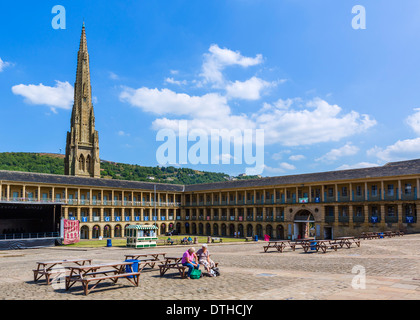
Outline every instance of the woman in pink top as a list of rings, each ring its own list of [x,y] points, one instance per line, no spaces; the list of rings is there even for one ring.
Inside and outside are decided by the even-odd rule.
[[[190,278],[190,275],[193,269],[199,269],[199,265],[197,261],[197,256],[195,253],[195,248],[191,247],[193,248],[189,248],[183,255],[182,260],[182,264],[183,266],[187,266],[189,268],[187,274],[187,278]]]

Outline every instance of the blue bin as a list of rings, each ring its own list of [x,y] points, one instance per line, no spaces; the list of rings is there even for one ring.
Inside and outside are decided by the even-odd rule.
[[[140,261],[141,260],[132,259],[128,259],[124,261],[127,262],[133,262],[132,266],[131,264],[131,269],[129,265],[126,266],[126,273],[137,272],[138,272],[139,268],[138,264]],[[133,276],[129,276],[126,278],[133,278]]]
[[[111,239],[107,239],[107,247],[112,247],[112,240]]]
[[[258,241],[258,235],[255,235],[254,238],[255,241]]]
[[[310,248],[313,252],[314,251],[316,250],[317,242],[315,241],[311,241],[310,244]]]
[[[384,238],[384,234],[383,233],[379,233],[379,238],[382,238],[380,239]]]

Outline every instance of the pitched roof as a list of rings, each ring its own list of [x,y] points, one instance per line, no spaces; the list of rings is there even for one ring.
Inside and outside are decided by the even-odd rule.
[[[261,187],[275,185],[282,185],[299,184],[321,182],[328,182],[344,180],[351,180],[371,178],[383,178],[388,177],[420,174],[420,159],[388,163],[383,166],[355,169],[343,170],[315,173],[281,176],[263,178],[257,179],[239,180],[202,184],[189,185],[184,188],[186,192],[222,189],[241,188],[248,188]]]
[[[48,174],[23,172],[11,171],[6,171],[0,170],[0,180],[33,183],[55,184],[64,185],[69,185],[91,187],[118,188],[129,189],[134,189],[149,190],[153,191],[155,185],[157,191],[183,192],[183,186],[181,185],[156,183],[122,180],[97,178],[69,176],[64,175]]]

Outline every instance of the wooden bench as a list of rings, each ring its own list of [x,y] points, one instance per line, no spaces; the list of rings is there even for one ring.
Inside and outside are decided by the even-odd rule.
[[[251,237],[246,237],[245,240],[246,242],[251,241],[253,241],[253,238]]]
[[[70,271],[70,275],[66,277],[66,290],[68,290],[77,282],[81,282],[85,295],[86,295],[92,290],[101,282],[108,279],[117,284],[118,278],[124,278],[133,284],[138,288],[140,271],[134,272],[132,268],[133,262],[117,262],[115,263],[110,263],[98,264],[87,266],[73,266],[69,267]],[[95,282],[91,288],[88,287],[91,282]],[[97,271],[104,268],[114,268],[105,270]],[[130,269],[127,273],[125,268]]]
[[[185,278],[186,276],[185,271],[187,268],[187,267],[178,262],[179,263],[167,263],[159,265],[160,272],[160,276],[162,276],[170,269],[177,269],[179,272],[181,276],[181,278]]]
[[[140,272],[136,272],[124,273],[120,274],[115,270],[111,270],[113,271],[109,271],[109,273],[115,273],[112,275],[107,275],[103,272],[99,272],[91,273],[93,276],[81,279],[73,279],[73,281],[80,281],[82,284],[84,291],[84,295],[88,295],[90,291],[92,291],[98,284],[104,280],[110,279],[112,282],[116,284],[119,278],[125,278],[137,287],[138,287],[139,281]],[[95,282],[93,286],[89,289],[89,285],[91,282]],[[105,275],[101,276],[95,276],[99,274],[103,274]]]
[[[223,239],[222,238],[214,237],[213,239],[213,236],[211,240],[213,244],[214,243],[217,242],[222,243],[223,241]]]
[[[34,282],[37,282],[43,275],[46,278],[47,284],[51,284],[51,276],[57,277],[63,274],[67,274],[68,267],[62,265],[68,264],[85,265],[85,263],[91,264],[92,260],[90,259],[73,259],[69,260],[47,261],[37,262],[38,268],[33,270],[34,276]]]

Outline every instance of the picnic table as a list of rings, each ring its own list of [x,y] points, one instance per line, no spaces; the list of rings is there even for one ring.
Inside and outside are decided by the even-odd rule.
[[[69,267],[64,265],[69,264],[84,265],[87,263],[91,265],[92,259],[64,259],[66,260],[41,261],[37,262],[37,269],[33,269],[34,275],[34,282],[37,282],[42,276],[46,277],[47,284],[51,284],[51,275],[60,276],[66,273],[63,270],[67,271]],[[58,268],[55,266],[60,266]]]
[[[278,240],[276,241],[268,241],[268,244],[265,246],[263,246],[264,252],[266,252],[269,250],[267,249],[273,248],[277,249],[278,252],[283,252],[284,248],[288,245],[290,245],[290,240]]]
[[[98,264],[89,265],[71,266],[69,267],[70,273],[66,278],[66,290],[68,290],[77,282],[81,282],[85,295],[95,288],[98,284],[104,280],[110,280],[116,284],[119,278],[124,278],[133,284],[138,288],[140,272],[134,272],[132,266],[135,262],[122,261],[124,262],[114,262]],[[89,290],[89,284],[93,281],[93,285]]]
[[[182,258],[182,255],[181,257],[177,256],[167,256],[165,257],[165,261],[163,264],[159,265],[160,271],[160,276],[162,276],[170,269],[177,269],[179,272],[182,278],[186,278],[185,271],[187,267],[183,266],[181,262]]]
[[[302,247],[305,253],[309,253],[309,249],[315,249],[310,251],[312,252],[314,251],[318,252],[321,248],[321,251],[325,254],[328,248],[333,249],[337,252],[338,245],[336,242],[335,244],[333,240],[325,240],[305,239],[299,239],[293,243],[289,243],[293,251],[295,251],[297,245],[303,246]]]
[[[340,249],[341,247],[342,249],[345,244],[347,248],[350,248],[353,243],[355,243],[359,248],[360,246],[360,240],[352,236],[347,236],[349,237],[339,237],[335,238],[335,240],[338,245],[340,245]]]
[[[154,269],[156,263],[163,262],[161,261],[165,259],[166,253],[166,252],[157,253],[153,252],[151,253],[138,253],[125,255],[126,260],[132,259],[135,260],[140,260],[139,263],[139,267],[141,272],[144,268],[144,267],[149,266]],[[158,256],[162,256],[161,260]]]

